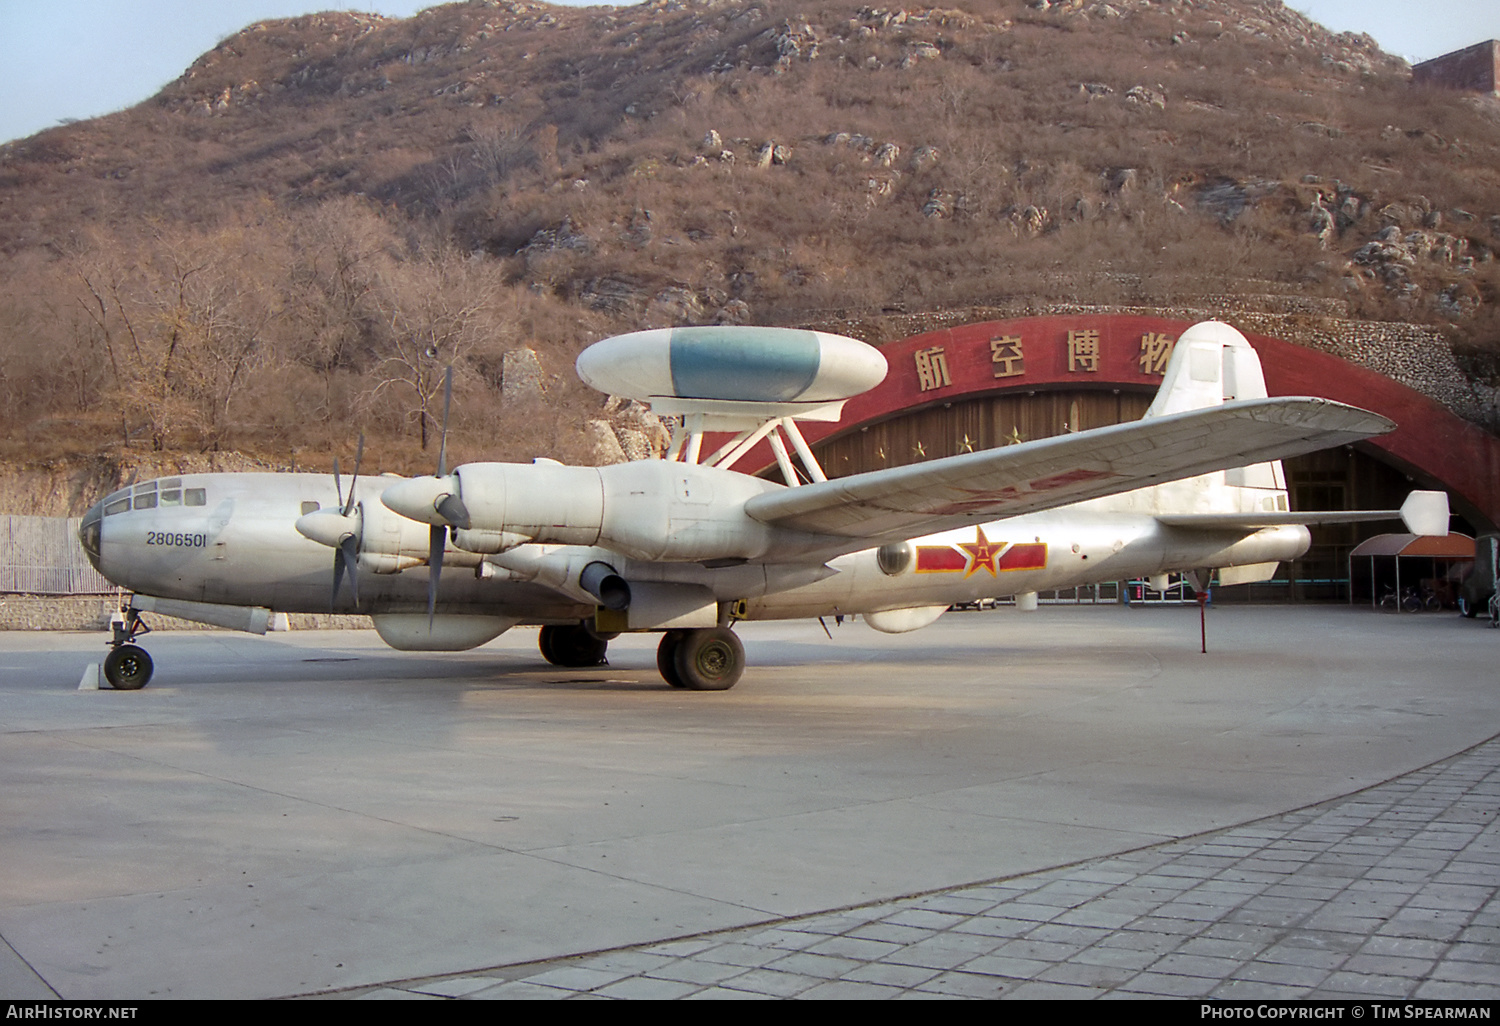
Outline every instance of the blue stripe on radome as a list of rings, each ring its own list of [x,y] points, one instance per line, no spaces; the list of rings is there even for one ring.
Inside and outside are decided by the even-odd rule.
[[[817,376],[820,364],[820,345],[815,332],[793,329],[754,327],[675,328],[670,339],[670,366],[675,396],[685,398],[769,402],[793,400],[807,389]]]

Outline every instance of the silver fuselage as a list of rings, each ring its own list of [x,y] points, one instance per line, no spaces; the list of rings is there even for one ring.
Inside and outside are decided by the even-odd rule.
[[[449,548],[437,598],[437,613],[502,617],[524,623],[570,623],[594,615],[594,605],[574,587],[556,587],[544,569],[604,558],[628,579],[702,585],[746,619],[775,619],[924,607],[1154,575],[1183,569],[1269,563],[1298,557],[1308,546],[1308,532],[1302,527],[1210,531],[1167,527],[1154,516],[1165,507],[1192,508],[1217,487],[1210,476],[910,540],[905,565],[883,568],[874,548],[795,563],[757,563],[711,568],[696,562],[643,561],[596,547],[531,544],[498,556],[482,557]],[[288,473],[218,473],[159,479],[114,494],[88,511],[80,532],[95,567],[113,582],[141,595],[222,605],[264,607],[278,612],[425,613],[427,608],[426,526],[406,521],[382,507],[379,496],[388,487],[407,479],[390,476],[360,479],[355,497],[367,516],[366,541],[384,531],[386,553],[405,553],[403,570],[373,561],[359,570],[358,609],[348,586],[334,596],[332,550],[298,534],[294,523],[312,508],[336,507],[340,499],[329,475]],[[543,573],[516,573],[529,559],[543,567]]]

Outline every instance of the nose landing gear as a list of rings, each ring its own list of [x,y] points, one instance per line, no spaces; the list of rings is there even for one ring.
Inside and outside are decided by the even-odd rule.
[[[111,650],[104,660],[103,669],[104,676],[112,688],[118,690],[140,690],[151,680],[154,669],[153,661],[146,651],[133,643],[137,637],[151,631],[151,627],[141,619],[139,611],[133,608],[127,608],[123,620],[112,621],[113,638],[110,643]]]

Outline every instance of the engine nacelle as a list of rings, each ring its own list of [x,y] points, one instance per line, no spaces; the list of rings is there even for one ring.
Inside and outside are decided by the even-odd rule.
[[[759,558],[771,548],[773,530],[742,512],[748,498],[780,486],[726,470],[693,464],[650,460],[594,468],[570,467],[552,463],[522,464],[480,463],[463,465],[447,478],[419,478],[390,487],[382,497],[387,507],[404,517],[435,525],[447,522],[437,507],[451,496],[459,496],[469,519],[459,541],[465,546],[472,534],[475,545],[503,551],[515,535],[537,543],[602,547],[638,560],[694,562]]]
[[[380,574],[394,574],[406,569],[425,564],[429,554],[429,529],[427,525],[416,523],[391,511],[382,502],[367,500],[360,504],[363,526],[359,547],[358,565],[361,572]]]

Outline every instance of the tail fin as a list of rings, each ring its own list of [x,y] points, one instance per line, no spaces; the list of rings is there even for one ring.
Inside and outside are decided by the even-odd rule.
[[[1268,397],[1258,356],[1243,335],[1230,325],[1212,320],[1192,325],[1176,342],[1158,394],[1144,415],[1148,418],[1219,405],[1226,401]]]
[[[1220,405],[1230,401],[1268,397],[1259,357],[1244,336],[1232,326],[1215,320],[1192,325],[1176,342],[1157,395],[1145,413],[1143,419]],[[1209,504],[1209,508],[1242,511],[1287,511],[1286,480],[1279,460],[1230,470],[1214,476],[1218,485],[1248,490],[1237,495],[1224,495]]]

